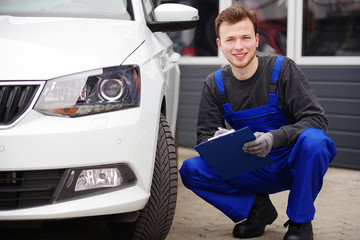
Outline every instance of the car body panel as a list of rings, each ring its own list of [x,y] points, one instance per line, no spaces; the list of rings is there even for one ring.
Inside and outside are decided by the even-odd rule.
[[[149,193],[136,186],[119,191],[111,192],[70,201],[63,202],[45,206],[21,209],[19,210],[1,211],[0,220],[7,220],[11,221],[20,220],[44,220],[63,219],[81,217],[87,217],[105,215],[111,215],[121,213],[136,211],[144,207],[149,197]]]

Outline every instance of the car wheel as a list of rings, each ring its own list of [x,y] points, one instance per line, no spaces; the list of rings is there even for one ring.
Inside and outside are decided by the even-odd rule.
[[[110,230],[115,234],[117,239],[132,240],[162,240],[166,238],[171,227],[175,211],[177,195],[178,173],[175,143],[170,128],[163,114],[161,114],[158,134],[157,147],[150,199],[143,210],[141,210],[139,217],[135,222],[129,223],[109,223]]]

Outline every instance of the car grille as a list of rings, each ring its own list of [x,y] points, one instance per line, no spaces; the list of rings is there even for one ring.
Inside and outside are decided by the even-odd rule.
[[[5,172],[0,172],[0,210],[5,210],[18,209],[43,205],[50,204],[55,191],[65,170],[42,170],[40,171],[27,171]]]
[[[41,83],[35,83],[31,84],[26,82],[17,83],[19,82],[0,82],[0,127],[10,125],[14,123],[18,118],[24,114],[36,99],[35,98],[36,94],[41,86]],[[15,83],[17,85],[11,85]]]

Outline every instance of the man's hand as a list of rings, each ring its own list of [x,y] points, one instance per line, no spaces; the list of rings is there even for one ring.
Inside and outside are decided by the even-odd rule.
[[[243,147],[243,151],[260,157],[264,157],[269,154],[273,146],[273,136],[270,132],[266,133],[260,132],[255,132],[254,134],[256,138],[254,141],[249,142],[245,143]]]

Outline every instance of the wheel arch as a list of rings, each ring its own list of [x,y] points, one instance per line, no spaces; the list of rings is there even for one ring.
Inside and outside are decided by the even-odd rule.
[[[161,108],[160,109],[160,113],[162,113],[166,118],[166,99],[165,94],[162,99]]]

